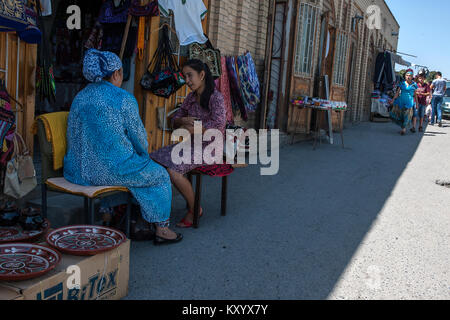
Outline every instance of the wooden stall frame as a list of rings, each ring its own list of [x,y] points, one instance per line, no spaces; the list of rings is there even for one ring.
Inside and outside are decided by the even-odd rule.
[[[136,63],[134,95],[138,101],[141,118],[147,131],[149,146],[149,152],[155,151],[171,143],[171,135],[164,131],[158,128],[158,120],[157,107],[164,107],[165,111],[165,116],[174,109],[177,104],[183,101],[189,91],[185,85],[175,94],[168,99],[158,97],[140,87],[140,81],[157,48],[159,40],[159,32],[152,32],[160,27],[161,18],[158,16],[156,17],[147,17],[146,22],[147,36],[144,51],[144,59],[140,60],[136,57]],[[202,22],[203,30],[207,35],[208,21],[208,13]],[[210,0],[203,0],[206,8],[210,8]],[[141,4],[147,4],[149,0],[141,0]],[[164,121],[168,120],[165,117]]]

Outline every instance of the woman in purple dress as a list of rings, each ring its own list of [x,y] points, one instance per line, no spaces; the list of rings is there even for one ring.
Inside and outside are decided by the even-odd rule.
[[[183,67],[183,72],[187,84],[192,91],[186,98],[181,107],[175,114],[172,119],[172,125],[174,129],[186,129],[193,137],[194,131],[194,125],[195,121],[201,121],[203,133],[209,129],[217,129],[225,136],[226,120],[226,110],[223,96],[216,88],[212,75],[208,66],[199,60],[194,59],[186,62]],[[170,176],[172,182],[186,200],[188,204],[189,210],[187,214],[177,226],[183,228],[190,228],[193,224],[195,195],[191,183],[184,175],[192,170],[212,163],[205,163],[202,156],[202,164],[194,164],[194,159],[199,156],[194,154],[195,148],[193,144],[194,139],[191,139],[191,162],[186,164],[175,164],[172,159],[172,151],[176,145],[172,145],[161,149],[149,155],[153,160],[166,168]],[[202,143],[202,155],[206,146],[210,145],[211,141]],[[202,209],[200,209],[200,217],[202,214]]]

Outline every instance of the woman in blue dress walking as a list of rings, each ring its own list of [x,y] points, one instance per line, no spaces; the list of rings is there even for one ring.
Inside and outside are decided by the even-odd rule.
[[[418,88],[417,84],[413,80],[414,75],[412,70],[408,69],[405,75],[405,81],[400,82],[399,88],[394,98],[394,105],[390,113],[391,118],[395,123],[401,127],[401,135],[406,135],[406,130],[411,124],[414,113],[414,108],[418,108],[418,104],[416,92]]]

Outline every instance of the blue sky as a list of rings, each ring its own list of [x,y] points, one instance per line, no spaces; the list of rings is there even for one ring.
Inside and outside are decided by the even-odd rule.
[[[450,78],[450,0],[435,0],[431,1],[417,0],[385,0],[400,25],[400,34],[398,51],[414,55],[419,58],[404,56],[402,57],[411,63],[428,66],[431,71],[436,70],[440,70],[445,78]]]

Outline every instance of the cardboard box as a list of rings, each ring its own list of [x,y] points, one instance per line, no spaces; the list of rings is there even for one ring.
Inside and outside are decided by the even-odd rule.
[[[53,270],[47,274],[35,279],[17,282],[0,282],[0,300],[110,300],[118,300],[128,295],[129,269],[129,261],[130,241],[128,240],[117,248],[108,252],[89,257],[80,257],[62,254],[62,259],[58,266]],[[72,286],[72,281],[76,275],[72,270],[66,270],[71,266],[77,266],[73,269],[80,271],[80,287],[68,289],[68,285]]]

